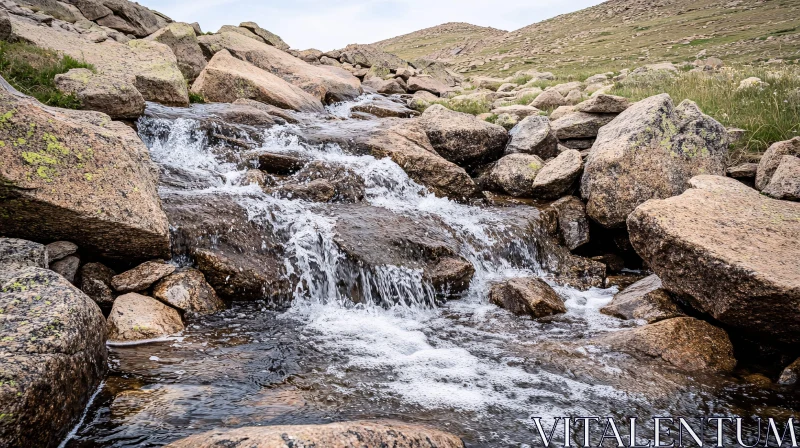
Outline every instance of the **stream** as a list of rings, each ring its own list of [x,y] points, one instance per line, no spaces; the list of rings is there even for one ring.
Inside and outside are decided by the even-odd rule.
[[[459,300],[441,301],[417,268],[391,265],[365,266],[350,262],[336,244],[337,215],[355,210],[353,204],[322,204],[270,194],[244,180],[247,169],[255,166],[245,151],[211,143],[196,116],[151,104],[137,127],[162,173],[161,197],[232,202],[245,210],[250,221],[268,230],[285,255],[282,268],[291,281],[291,306],[283,310],[266,301],[235,302],[222,313],[188,319],[186,331],[164,342],[109,347],[110,373],[67,447],[151,447],[219,427],[320,423],[345,420],[383,418],[426,424],[460,435],[469,447],[535,447],[539,439],[531,417],[544,417],[550,424],[556,416],[604,416],[627,417],[732,415],[786,418],[800,409],[800,397],[783,390],[757,387],[733,376],[686,375],[653,360],[644,363],[620,353],[607,353],[586,342],[589,338],[643,324],[609,317],[598,311],[618,293],[617,288],[581,290],[561,285],[549,278],[529,237],[504,218],[510,210],[492,205],[459,203],[432,195],[390,160],[364,155],[336,143],[304,143],[305,126],[336,128],[350,122],[350,102],[327,107],[331,117],[298,115],[298,122],[259,130],[258,149],[294,154],[350,169],[364,180],[364,204],[413,221],[437,223],[437,230],[452,236],[460,256],[472,263],[476,271],[469,288]],[[543,275],[565,301],[567,313],[537,320],[512,315],[488,302],[489,285],[505,278]],[[178,255],[172,262],[190,265],[191,259]],[[356,287],[358,300],[349,295]],[[245,132],[237,138],[252,140]]]

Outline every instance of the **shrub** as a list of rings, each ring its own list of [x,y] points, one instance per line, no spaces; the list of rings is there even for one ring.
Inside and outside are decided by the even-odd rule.
[[[73,95],[65,95],[56,89],[54,77],[75,68],[85,68],[95,71],[93,66],[76,60],[69,56],[63,56],[53,51],[22,43],[10,43],[0,40],[0,74],[16,89],[39,100],[43,104],[65,108],[77,108],[81,105]]]

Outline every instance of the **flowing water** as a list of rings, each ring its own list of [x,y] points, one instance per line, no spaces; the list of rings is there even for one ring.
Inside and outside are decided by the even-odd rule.
[[[294,285],[291,308],[275,312],[268,302],[233,303],[225,312],[189,320],[185,332],[167,341],[141,345],[110,347],[111,372],[68,446],[158,446],[188,435],[220,427],[312,423],[368,418],[388,418],[429,424],[462,436],[469,447],[533,446],[538,439],[530,417],[583,416],[643,417],[658,415],[752,415],[787,416],[799,408],[797,398],[780,391],[761,389],[732,378],[681,375],[656,364],[641,365],[626,355],[604,352],[584,342],[587,338],[637,325],[600,314],[598,310],[613,298],[616,288],[580,290],[551,283],[565,301],[568,313],[539,321],[513,316],[487,302],[488,285],[503,278],[546,274],[532,243],[508,224],[496,207],[466,205],[435,197],[411,179],[391,160],[356,154],[336,144],[305,145],[302,140],[303,124],[283,125],[260,131],[259,146],[272,152],[288,152],[348,167],[365,180],[366,203],[415,220],[434,219],[456,239],[459,254],[474,265],[476,273],[464,298],[440,304],[419,269],[396,266],[352,266],[334,241],[336,218],[318,204],[273,196],[254,185],[245,185],[244,175],[251,162],[239,152],[210,143],[197,118],[191,115],[163,118],[151,113],[139,122],[139,132],[161,170],[192,182],[161,182],[162,197],[223,198],[247,209],[248,219],[270,229],[286,251],[285,268]],[[339,121],[304,115],[300,121],[335,128],[348,120],[350,104],[341,104],[329,110]],[[356,304],[338,284],[356,268],[360,281],[370,284]]]

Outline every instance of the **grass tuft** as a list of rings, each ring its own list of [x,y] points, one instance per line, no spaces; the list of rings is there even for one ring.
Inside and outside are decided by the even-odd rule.
[[[66,95],[57,90],[54,80],[55,75],[64,73],[74,68],[86,68],[94,71],[94,66],[79,61],[69,56],[61,55],[56,52],[24,43],[10,43],[0,40],[0,74],[14,87],[19,91],[35,98],[44,104],[58,107],[76,109],[81,105],[74,95]]]

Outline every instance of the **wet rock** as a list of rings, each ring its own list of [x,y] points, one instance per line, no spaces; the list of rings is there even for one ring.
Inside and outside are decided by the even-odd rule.
[[[146,148],[133,129],[100,113],[49,108],[30,98],[17,97],[0,88],[0,113],[3,117],[3,137],[7,144],[0,146],[0,155],[3,161],[0,191],[0,226],[6,236],[38,240],[70,240],[84,249],[109,258],[139,259],[167,255],[169,251],[168,224],[157,193],[157,171]]]
[[[357,105],[352,108],[353,111],[368,113],[382,118],[389,117],[408,118],[418,116],[419,112],[406,107],[393,101],[382,98],[376,98],[367,102]]]
[[[271,174],[282,175],[292,174],[302,169],[309,161],[300,156],[289,154],[266,152],[262,152],[257,154],[259,169]]]
[[[702,113],[693,102],[687,100],[675,108],[668,94],[661,94],[638,102],[622,113],[610,124],[603,127],[586,161],[581,187],[582,196],[587,202],[587,211],[590,217],[605,227],[617,227],[623,225],[627,217],[636,207],[649,199],[659,199],[678,195],[687,188],[687,181],[699,173],[714,174],[724,174],[727,149],[726,129],[712,118]]]
[[[80,264],[80,259],[76,256],[68,256],[50,264],[50,269],[59,274],[69,281],[71,283],[75,283],[75,277]]]
[[[169,46],[172,50],[176,57],[179,68],[185,79],[190,82],[194,81],[199,75],[207,63],[202,51],[197,40],[197,35],[191,25],[184,23],[174,22],[159,30],[147,37],[148,40],[153,40]]]
[[[145,108],[145,100],[133,84],[114,77],[100,74],[94,74],[90,69],[78,68],[55,76],[55,84],[59,91],[68,95],[74,95],[78,100],[82,109],[97,111],[107,114],[114,119],[136,119],[142,114]]]
[[[530,105],[539,109],[553,109],[562,106],[566,106],[567,104],[562,94],[557,91],[553,90],[543,92],[536,97]]]
[[[232,448],[269,448],[288,445],[295,446],[353,447],[358,446],[370,447],[389,446],[396,448],[415,448],[419,447],[442,448],[463,448],[464,444],[457,436],[438,430],[422,426],[390,421],[355,421],[320,425],[275,426],[247,427],[228,430],[213,431],[192,436],[172,443],[166,448],[209,448],[221,446]]]
[[[661,279],[665,288],[685,298],[695,309],[709,314],[724,324],[769,340],[795,343],[800,335],[796,322],[800,319],[800,265],[794,262],[800,254],[800,204],[768,198],[739,182],[725,177],[704,175],[691,179],[692,188],[677,197],[649,201],[641,205],[632,213],[627,222],[631,242],[639,255]]]
[[[397,266],[404,269],[422,270],[422,279],[434,286],[436,295],[445,298],[452,298],[467,289],[475,269],[458,254],[456,242],[443,226],[431,218],[410,218],[395,214],[383,208],[360,205],[342,205],[326,210],[336,218],[334,241],[350,259],[372,270],[366,273],[360,271],[354,279],[352,272],[342,273],[337,277],[345,284],[343,293],[357,290],[362,297],[370,297],[371,291],[365,291],[362,284],[368,284],[370,288],[382,288],[380,277],[381,271],[385,266]]]
[[[585,212],[585,206],[581,200],[573,196],[568,196],[551,203],[550,207],[556,211],[557,227],[561,241],[568,249],[573,250],[590,241],[590,229],[588,219]]]
[[[631,104],[629,100],[623,97],[604,94],[600,94],[582,102],[575,106],[574,110],[578,112],[595,113],[620,113],[627,109]]]
[[[778,380],[778,384],[792,386],[798,384],[798,380],[800,380],[800,357],[791,364],[783,370]]]
[[[689,317],[680,317],[665,320],[633,329],[615,332],[596,338],[594,343],[646,358],[658,358],[680,370],[688,372],[701,372],[724,373],[731,372],[737,363],[733,355],[733,347],[725,331],[703,321]]]
[[[273,105],[281,108],[309,112],[323,112],[321,101],[300,88],[289,83],[280,78],[245,61],[240,60],[234,57],[226,50],[221,50],[214,55],[192,86],[192,92],[201,95],[209,101],[226,102],[233,102],[241,98],[251,99]]]
[[[516,197],[531,197],[534,193],[534,182],[537,175],[544,165],[544,162],[536,155],[518,153],[504,156],[495,163],[489,174],[490,181],[507,193]]]
[[[79,273],[80,283],[80,290],[102,307],[109,307],[114,303],[115,295],[111,286],[111,280],[116,274],[116,272],[100,263],[93,262],[83,265],[80,269]]]
[[[207,58],[222,50],[228,50],[234,57],[243,60],[296,86],[325,103],[350,100],[359,96],[362,92],[359,80],[344,69],[336,67],[311,65],[270,45],[248,38],[240,34],[229,32],[225,32],[215,35],[205,35],[197,38]]]
[[[593,114],[582,112],[574,112],[553,121],[551,125],[556,135],[559,140],[595,138],[598,134],[600,128],[611,122],[616,116],[616,114]]]
[[[14,275],[16,271],[29,267],[35,267],[47,269],[49,265],[48,254],[45,246],[37,243],[25,240],[12,238],[0,238],[0,283]]]
[[[462,166],[467,166],[489,162],[496,160],[501,156],[508,138],[508,134],[502,127],[482,121],[469,114],[452,111],[441,105],[432,105],[422,114],[420,121],[434,149],[445,159]]]
[[[160,301],[181,311],[196,314],[210,314],[221,310],[225,308],[224,304],[219,298],[216,293],[206,281],[203,273],[195,269],[186,269],[169,275],[158,282],[153,289],[153,296]]]
[[[240,23],[240,27],[247,29],[260,38],[267,44],[275,47],[286,52],[290,47],[279,36],[262,28],[257,23],[249,21],[251,22],[244,22]]]
[[[0,351],[2,358],[0,365],[0,401],[4,418],[0,428],[0,446],[57,446],[79,419],[91,396],[104,377],[107,369],[106,333],[104,317],[97,305],[58,274],[41,268],[29,267],[18,271],[1,286],[0,307],[3,311],[3,324],[0,328]],[[53,405],[56,398],[59,405]]]
[[[445,96],[451,89],[449,86],[431,77],[415,76],[408,79],[407,84],[407,88],[408,92],[413,93],[420,91],[427,91],[441,97]]]
[[[196,265],[219,296],[227,301],[268,300],[279,307],[285,305],[291,295],[292,286],[286,278],[283,261],[285,257],[282,247],[273,235],[273,230],[266,224],[258,220],[250,220],[246,209],[236,203],[235,199],[227,196],[197,196],[171,195],[165,197],[165,208],[173,228],[174,256],[186,256],[195,261]]]
[[[753,179],[757,176],[758,163],[746,163],[728,168],[727,171],[728,176],[738,179]]]
[[[547,283],[538,278],[514,278],[492,286],[489,293],[491,303],[506,309],[517,315],[530,315],[533,319],[566,312],[566,308],[561,299]]]
[[[153,298],[134,293],[128,293],[118,297],[115,301],[107,322],[108,339],[113,342],[122,342],[153,339],[164,337],[182,331],[184,327],[179,314],[175,309],[164,304]]]
[[[555,198],[560,196],[567,192],[573,185],[580,175],[583,167],[582,158],[580,152],[576,150],[567,150],[562,152],[556,157],[545,164],[537,173],[532,186],[534,195],[541,198]]]
[[[610,304],[600,310],[602,313],[622,319],[631,319],[644,320],[648,323],[653,323],[663,320],[684,316],[684,315],[662,287],[661,280],[655,275],[651,275],[626,288],[616,295]]]
[[[175,266],[159,261],[148,261],[132,269],[115,276],[111,280],[111,286],[117,291],[122,293],[136,291],[142,291],[147,289],[154,283],[175,271]]]
[[[57,261],[69,255],[75,254],[78,250],[78,246],[73,243],[66,241],[57,241],[47,245],[46,248],[49,262]]]
[[[289,182],[283,183],[278,191],[295,199],[304,199],[319,202],[330,202],[353,203],[363,201],[366,187],[363,179],[353,171],[345,166],[321,161],[313,161],[295,174]]]
[[[782,156],[780,164],[773,174],[769,184],[762,191],[763,194],[778,199],[796,201],[800,201],[800,157],[790,156]]]
[[[606,272],[612,274],[620,273],[625,267],[625,261],[620,255],[613,253],[607,253],[602,255],[591,257],[591,259],[602,263],[606,266]],[[631,284],[636,281],[629,283]]]
[[[547,117],[535,115],[525,118],[509,131],[510,140],[505,149],[505,154],[520,153],[531,154],[536,155],[544,159],[555,157],[558,153],[557,146],[558,142],[551,128],[550,123]]]
[[[242,105],[252,107],[266,113],[271,116],[280,118],[284,120],[288,123],[295,123],[298,121],[294,114],[290,111],[265,103],[253,100],[252,99],[240,98],[233,102],[234,105]]]
[[[783,156],[789,155],[797,157],[800,157],[800,137],[794,137],[793,139],[772,144],[763,155],[760,160],[757,171],[755,188],[760,191],[766,188],[769,184],[775,172],[781,163]]]

